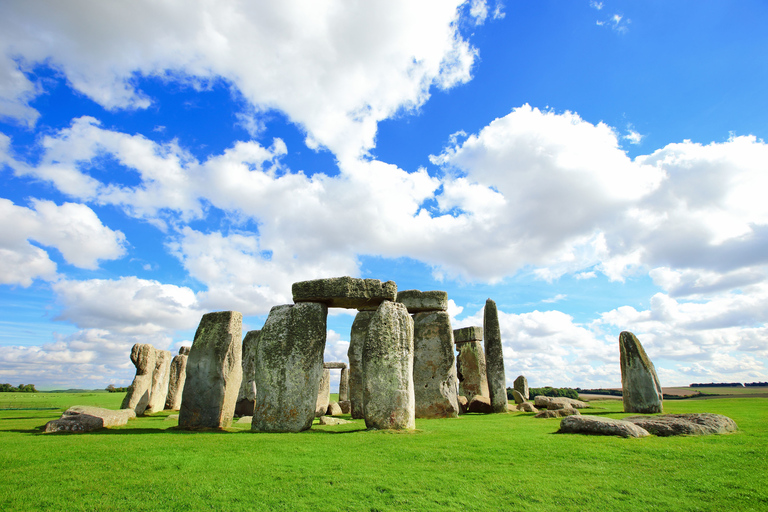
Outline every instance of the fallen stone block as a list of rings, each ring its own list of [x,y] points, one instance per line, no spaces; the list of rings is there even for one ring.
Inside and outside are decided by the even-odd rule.
[[[79,433],[95,431],[107,427],[125,425],[129,420],[136,417],[135,412],[131,409],[112,410],[89,406],[73,406],[66,410],[59,419],[50,421],[44,426],[43,431],[47,433],[54,432],[68,432]]]
[[[328,405],[328,407],[326,413],[326,415],[331,416],[335,416],[343,414],[341,407],[338,402],[333,402]]]
[[[565,397],[550,397],[539,395],[534,398],[534,403],[537,408],[548,409],[550,404],[561,404],[578,409],[590,408],[589,404],[585,402]]]
[[[646,430],[628,421],[614,419],[587,415],[574,415],[561,419],[560,428],[557,433],[573,433],[595,435],[605,435],[618,436],[626,438],[632,437],[636,438],[641,437],[646,437],[650,435]]]
[[[530,402],[524,402],[518,405],[517,404],[517,409],[524,412],[534,413],[538,413],[539,412],[534,405]]]
[[[490,398],[477,395],[467,404],[467,412],[474,413],[490,414],[494,412],[494,408],[491,404]]]
[[[624,418],[624,420],[639,426],[656,436],[703,435],[721,434],[733,432],[738,430],[737,424],[730,418],[723,415],[708,413],[692,413],[688,414],[669,414],[657,416],[636,416]]]
[[[352,423],[352,422],[344,419],[326,416],[321,416],[318,420],[319,425],[339,425]]]
[[[535,416],[537,418],[560,418],[575,415],[580,415],[580,412],[576,409],[569,407],[553,410],[546,410],[538,412]]]

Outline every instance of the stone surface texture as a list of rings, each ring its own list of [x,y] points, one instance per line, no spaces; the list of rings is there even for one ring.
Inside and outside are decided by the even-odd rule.
[[[339,401],[349,401],[349,368],[343,368],[340,373],[339,390]]]
[[[341,277],[298,282],[292,285],[293,302],[308,302],[323,303],[330,307],[375,310],[382,301],[395,301],[397,294],[397,287],[395,282],[389,281],[383,283],[376,279],[362,279],[345,276]]]
[[[520,404],[524,403],[526,400],[524,396],[516,389],[513,389],[512,392],[515,403],[519,405]]]
[[[479,396],[481,395],[477,395],[468,402],[467,408],[467,412],[476,413],[489,414],[495,412],[489,397]]]
[[[318,421],[319,425],[339,425],[352,423],[349,421],[344,419],[326,416],[321,416]]]
[[[168,351],[156,349],[155,360],[155,367],[152,377],[152,384],[149,401],[145,412],[154,413],[162,411],[165,407],[169,387],[170,375],[170,368],[173,355]]]
[[[349,368],[349,378],[348,382],[349,390],[349,399],[351,403],[351,417],[354,419],[360,419],[364,418],[363,386],[363,367],[362,363],[363,349],[368,332],[368,327],[376,311],[360,311],[356,315],[351,328],[350,339],[350,345],[348,350]]]
[[[382,302],[371,319],[363,350],[363,393],[365,426],[370,429],[386,429],[399,430],[415,428],[415,400],[413,379],[414,327],[413,320],[402,303]]]
[[[546,410],[538,412],[535,416],[537,418],[552,418],[565,417],[575,415],[580,415],[580,412],[576,409],[569,407],[555,410]]]
[[[418,312],[413,316],[414,332],[413,381],[415,400],[415,414],[417,418],[454,418],[459,416],[459,407],[457,399],[458,383],[454,350],[453,333],[449,314],[445,311]]]
[[[626,438],[632,437],[636,438],[641,437],[647,437],[649,434],[646,430],[630,422],[622,420],[586,415],[579,415],[577,416],[568,416],[561,421],[560,428],[557,433],[570,433],[618,436]]]
[[[486,360],[484,351],[480,341],[469,341],[455,345],[458,352],[456,360],[457,366],[457,377],[459,381],[459,394],[467,397],[470,401],[476,396],[480,396],[489,397],[488,381],[486,374]],[[454,334],[458,331],[454,330]]]
[[[333,402],[328,405],[328,407],[326,413],[329,416],[335,416],[343,414],[341,407],[338,402]]]
[[[179,349],[179,354],[177,355],[187,355],[188,357],[191,347],[189,346],[181,346]]]
[[[541,395],[537,395],[534,399],[534,403],[537,408],[549,409],[551,404],[562,404],[559,406],[553,406],[553,408],[560,408],[563,406],[569,406],[578,409],[590,408],[589,404],[585,402],[565,397],[549,397]]]
[[[447,311],[448,305],[448,294],[444,291],[426,291],[422,292],[418,290],[405,290],[397,294],[396,302],[401,303],[405,305],[409,313],[413,314],[422,312],[443,311]]]
[[[243,374],[235,409],[235,414],[239,416],[252,416],[254,407],[256,393],[255,380],[256,363],[255,359],[258,342],[260,336],[261,330],[251,330],[246,333],[242,343],[242,364]]]
[[[91,406],[72,406],[64,412],[59,419],[48,422],[43,429],[44,432],[88,432],[107,427],[125,425],[129,420],[136,417],[134,410],[128,408],[115,411]]]
[[[347,364],[343,362],[324,362],[323,364],[323,368],[326,369],[343,369],[347,368]]]
[[[156,350],[152,345],[136,343],[132,348],[130,358],[133,363],[136,367],[136,374],[132,383],[129,387],[121,406],[122,409],[133,409],[136,415],[142,415],[146,409],[149,403],[152,385],[152,378],[155,367]]]
[[[663,398],[662,389],[652,362],[648,357],[639,341],[632,332],[625,331],[620,333],[619,339],[623,402],[625,412],[646,413],[663,413]]]
[[[639,426],[657,436],[699,435],[723,434],[737,431],[738,427],[732,419],[723,415],[708,413],[690,413],[688,414],[670,414],[655,416],[636,416],[624,418],[624,420]]]
[[[513,389],[519,392],[525,401],[529,399],[529,389],[528,382],[526,377],[520,374],[515,380],[513,385]]]
[[[173,357],[169,371],[169,380],[168,391],[165,403],[165,409],[180,411],[183,390],[186,378],[186,368],[188,355],[180,354]]]
[[[483,341],[483,328],[478,326],[472,326],[456,329],[454,331],[454,342],[457,344],[466,342],[477,341]]]
[[[323,370],[316,401],[315,416],[318,417],[325,415],[330,402],[330,369],[323,368]]]
[[[468,400],[466,396],[459,395],[457,398],[460,410],[460,414],[464,414],[467,412],[468,404]]]
[[[494,412],[507,412],[506,382],[501,335],[496,304],[492,299],[487,299],[484,311],[484,324],[483,328],[486,360],[486,371],[489,391],[489,395]]]
[[[293,305],[273,306],[262,330],[257,350],[255,381],[257,391],[252,426],[252,430],[271,432],[297,432],[309,429],[315,416],[319,388],[323,373],[323,357],[326,341],[327,305],[319,303],[304,302]]]
[[[185,429],[219,429],[229,427],[233,419],[235,406],[242,378],[242,314],[235,311],[224,311],[204,314],[196,331],[187,362],[186,375],[179,417],[179,427]]]
[[[537,413],[539,412],[534,405],[530,402],[521,402],[517,407],[518,410],[525,412]]]
[[[350,414],[351,412],[351,401],[347,400],[345,401],[339,401],[338,403],[341,409],[343,415],[344,414]]]

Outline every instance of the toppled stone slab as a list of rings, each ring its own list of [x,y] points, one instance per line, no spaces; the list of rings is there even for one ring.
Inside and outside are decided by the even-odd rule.
[[[236,422],[236,424],[246,424],[250,425],[252,422],[252,416],[241,416]]]
[[[448,294],[444,291],[426,291],[422,292],[418,290],[407,290],[397,293],[396,301],[405,305],[409,313],[412,314],[423,312],[442,311],[447,311],[448,307]]]
[[[468,400],[466,396],[460,395],[457,397],[457,401],[459,405],[459,414],[463,414],[467,413],[468,405]]]
[[[180,410],[179,427],[183,429],[222,429],[231,425],[242,377],[242,313],[234,311],[224,311],[204,314],[195,334],[193,344],[188,357],[185,382]]]
[[[488,298],[484,310],[484,324],[483,328],[485,340],[486,371],[490,400],[495,413],[507,412],[506,379],[503,356],[503,349],[497,307],[495,302]]]
[[[169,377],[168,391],[165,403],[165,409],[180,411],[183,390],[186,379],[186,367],[188,359],[188,355],[180,353],[172,359],[169,372],[170,378]]]
[[[457,377],[459,381],[459,394],[465,396],[470,400],[476,396],[480,396],[489,397],[488,383],[486,373],[486,362],[484,350],[480,341],[470,341],[455,345],[459,352],[456,358],[457,372]],[[458,332],[454,329],[454,333]]]
[[[178,421],[179,417],[179,414],[171,414],[167,416],[164,421],[170,421],[174,420]]]
[[[319,425],[339,425],[352,423],[352,422],[344,419],[326,416],[321,416],[318,420]]]
[[[329,307],[375,310],[382,301],[395,301],[397,294],[397,284],[393,281],[382,282],[377,279],[363,279],[346,276],[342,277],[312,280],[294,283],[292,287],[293,300],[295,303],[304,302],[324,303]]]
[[[360,311],[356,315],[351,328],[350,339],[350,345],[348,351],[349,366],[350,364],[348,383],[348,397],[351,403],[351,415],[353,419],[360,419],[364,418],[363,386],[363,350],[370,323],[376,311]]]
[[[528,382],[526,377],[520,374],[515,380],[513,385],[513,389],[519,392],[522,397],[525,401],[529,399],[529,389]]]
[[[345,369],[347,368],[347,364],[343,362],[324,362],[323,364],[323,368],[326,369]]]
[[[730,418],[723,415],[708,413],[692,413],[690,414],[669,414],[657,416],[638,416],[628,417],[623,419],[638,426],[657,436],[702,435],[721,434],[738,431],[737,424]]]
[[[530,402],[524,402],[518,405],[517,404],[517,409],[520,411],[532,413],[537,413],[539,412],[534,405]]]
[[[551,403],[553,408],[558,408],[558,405],[553,404],[561,404],[560,408],[563,406],[569,406],[578,409],[590,408],[589,404],[585,402],[565,397],[549,397],[541,395],[537,395],[534,399],[534,403],[536,407],[544,409],[549,409]]]
[[[326,413],[326,415],[331,416],[335,416],[343,414],[342,410],[338,402],[333,402],[328,405],[328,407]]]
[[[449,314],[444,311],[417,312],[413,317],[414,331],[413,381],[415,396],[415,413],[417,418],[454,418],[459,416],[457,397],[458,382],[454,351],[453,334]]]
[[[143,414],[149,403],[152,386],[152,378],[156,363],[156,350],[151,344],[142,344],[136,343],[131,350],[130,358],[136,368],[136,374],[131,384],[121,405],[121,409],[132,409],[138,417]]]
[[[488,414],[495,412],[491,404],[490,398],[482,396],[477,395],[467,404],[467,412],[473,413],[477,413]]]
[[[172,361],[172,356],[170,352],[165,350],[155,349],[155,367],[152,377],[152,386],[150,392],[150,398],[145,413],[154,413],[162,411],[165,407],[167,397],[169,388],[170,374],[170,368]]]
[[[324,368],[318,391],[317,399],[316,401],[315,416],[318,417],[325,415],[328,409],[330,398],[330,370]]]
[[[242,343],[242,364],[243,374],[241,383],[235,408],[235,414],[239,416],[252,416],[254,408],[256,392],[255,380],[256,364],[256,350],[261,332],[261,330],[251,330],[246,333]]]
[[[525,403],[526,399],[517,389],[513,389],[512,392],[515,403],[519,405]]]
[[[66,410],[59,419],[50,421],[45,425],[43,429],[45,433],[56,432],[69,432],[78,433],[94,431],[106,427],[125,425],[128,420],[136,417],[135,412],[131,409],[112,410],[89,406],[73,406]]]
[[[575,415],[580,415],[580,412],[576,409],[569,407],[553,410],[546,410],[538,412],[535,416],[537,418],[560,418]]]
[[[454,330],[454,343],[456,344],[474,341],[483,341],[483,328],[478,326],[472,326],[470,327],[466,327]]]
[[[649,432],[631,422],[609,418],[586,415],[575,415],[566,417],[561,421],[558,433],[572,433],[596,435],[605,435],[618,436],[626,438],[632,437],[636,438],[650,436]]]
[[[640,343],[633,333],[625,331],[619,335],[621,375],[622,379],[622,392],[624,411],[647,414],[663,412],[663,395],[661,386],[653,364]]]

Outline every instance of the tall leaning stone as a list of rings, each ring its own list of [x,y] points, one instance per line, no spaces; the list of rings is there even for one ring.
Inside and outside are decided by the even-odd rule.
[[[622,380],[623,405],[625,412],[640,413],[663,413],[663,396],[661,387],[653,364],[648,357],[639,341],[632,332],[625,331],[620,333],[619,339],[620,349],[620,360]]]
[[[363,397],[366,428],[402,430],[415,428],[415,401],[413,379],[414,324],[404,304],[384,301],[378,308],[371,319],[363,350]]]
[[[319,417],[325,415],[328,409],[330,402],[330,369],[324,368],[323,371],[322,376],[318,390],[315,413],[315,417]]]
[[[459,382],[459,394],[466,397],[469,403],[475,396],[490,397],[486,372],[486,359],[482,344],[483,336],[483,327],[474,326],[454,330],[454,339],[458,353],[456,361],[457,365],[457,375]]]
[[[246,333],[242,343],[242,361],[243,375],[235,409],[235,414],[239,416],[252,416],[255,402],[256,389],[254,379],[255,379],[256,349],[261,331],[259,330],[253,330]]]
[[[129,387],[121,406],[122,409],[133,409],[138,417],[142,415],[148,406],[152,387],[152,378],[156,363],[156,352],[155,348],[148,344],[135,344],[132,348],[130,358],[136,368],[136,374],[132,383]]]
[[[513,386],[514,390],[518,391],[525,401],[529,399],[529,387],[528,382],[526,377],[520,374],[515,380]]]
[[[484,323],[485,351],[489,392],[492,408],[495,413],[507,412],[507,407],[508,401],[506,393],[506,383],[501,336],[497,308],[495,303],[492,299],[487,299],[484,312]]]
[[[413,380],[415,399],[415,416],[419,418],[456,418],[459,413],[457,393],[458,383],[455,360],[453,331],[448,313],[443,311],[418,312],[413,316],[414,328]]]
[[[368,331],[369,325],[376,311],[358,311],[352,324],[350,336],[350,345],[348,350],[349,368],[348,387],[349,399],[351,403],[351,417],[354,419],[360,419],[364,418],[363,398],[363,350]]]
[[[186,368],[188,356],[180,350],[180,353],[173,358],[171,362],[169,383],[167,397],[166,395],[165,409],[176,410],[180,410],[183,390],[186,379]]]
[[[155,360],[155,368],[152,377],[152,385],[149,402],[145,412],[154,413],[164,410],[169,387],[170,373],[170,368],[172,360],[172,354],[168,351],[156,349]]]
[[[231,425],[237,398],[242,378],[242,314],[234,310],[204,314],[199,325],[188,357],[185,382],[179,418],[179,427],[189,429],[208,429],[225,428]]]
[[[292,305],[273,306],[262,330],[256,352],[255,386],[257,390],[251,430],[270,432],[297,432],[309,429],[315,416],[319,385],[323,371],[323,356],[326,340],[327,305],[318,303],[305,302]]]

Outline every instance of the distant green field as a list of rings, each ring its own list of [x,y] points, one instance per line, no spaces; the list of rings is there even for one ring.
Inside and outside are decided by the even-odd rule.
[[[630,439],[556,434],[558,419],[536,419],[527,414],[469,415],[447,420],[417,420],[417,431],[409,433],[366,431],[362,420],[338,427],[316,426],[300,434],[252,434],[248,425],[236,426],[225,432],[187,432],[177,430],[169,411],[130,421],[127,426],[88,434],[40,434],[41,425],[59,416],[59,411],[30,410],[0,411],[0,511],[63,510],[296,510],[387,511],[391,510],[656,511],[768,511],[768,398],[718,398],[707,400],[680,400],[665,402],[665,412],[714,412],[733,417],[741,431],[722,436]],[[117,408],[124,395],[103,393],[53,394],[40,393],[32,400],[62,408],[78,403]],[[599,401],[592,413],[623,418],[620,401]]]

